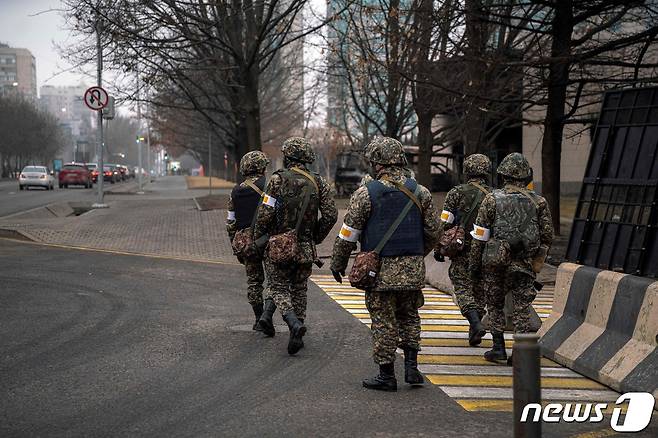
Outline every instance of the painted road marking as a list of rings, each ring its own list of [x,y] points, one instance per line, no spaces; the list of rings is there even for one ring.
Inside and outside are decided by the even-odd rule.
[[[419,354],[419,368],[430,382],[437,385],[468,411],[512,411],[512,367],[485,361],[482,354],[492,346],[491,336],[488,332],[480,346],[472,347],[468,345],[468,323],[462,316],[451,295],[430,287],[423,288],[425,304],[419,311],[421,319],[421,342],[422,350]],[[541,358],[542,395],[545,400],[566,401],[610,402],[616,400],[618,394],[602,385],[556,363],[546,358]],[[363,323],[370,326],[371,320],[365,304],[365,293],[346,284],[337,284],[332,276],[314,275],[311,279],[340,305]],[[552,289],[547,288],[539,294],[533,305],[542,321],[549,316],[553,303]],[[505,337],[508,355],[513,345],[513,335],[506,332]]]

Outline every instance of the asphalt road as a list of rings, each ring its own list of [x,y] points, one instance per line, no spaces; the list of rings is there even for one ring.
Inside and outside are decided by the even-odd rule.
[[[186,262],[48,247],[0,239],[0,394],[0,436],[341,436],[509,436],[492,417],[468,413],[434,386],[413,390],[403,385],[398,393],[383,393],[364,390],[359,381],[374,372],[368,330],[312,284],[309,294],[308,332],[305,349],[293,358],[286,353],[287,333],[281,332],[272,340],[250,330],[253,317],[245,299],[243,267]]]
[[[26,190],[20,191],[18,187],[18,183],[14,181],[0,181],[0,217],[35,208],[57,202],[79,201],[80,202],[92,202],[96,199],[97,193],[97,185],[92,189],[86,189],[81,186],[72,186],[66,189],[59,189],[55,182],[55,188],[51,191],[40,188],[30,188]],[[107,182],[103,185],[105,191],[129,182],[119,183],[112,185]]]

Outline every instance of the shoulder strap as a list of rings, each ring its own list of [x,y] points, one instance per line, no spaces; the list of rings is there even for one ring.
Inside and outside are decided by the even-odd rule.
[[[304,198],[301,209],[300,209],[298,213],[299,215],[297,219],[297,221],[295,229],[295,233],[298,233],[301,226],[302,220],[303,222],[304,215],[309,204],[311,195],[310,191],[305,187],[304,187],[303,191],[305,192]]]
[[[422,214],[422,207],[419,200],[418,200],[416,195],[409,190],[406,186],[397,182],[384,177],[382,179],[389,182],[393,184],[409,198],[418,208]],[[414,193],[419,193],[419,186],[418,184]]]
[[[489,193],[489,191],[481,185],[479,183],[475,182],[468,183],[479,189],[485,195]]]
[[[252,182],[248,180],[244,180],[245,184],[247,185],[260,195],[262,197],[264,194],[264,192]]]
[[[521,194],[530,200],[537,210],[538,212],[538,204],[534,198],[526,191],[526,189],[518,187],[508,187],[513,189],[511,190],[513,191]]]
[[[391,225],[374,250],[374,251],[378,255],[396,230],[402,221],[407,215],[409,211],[414,203],[415,196],[407,189],[410,195],[412,196],[399,215],[396,219]],[[419,192],[420,185],[417,185],[415,192],[416,196]]]
[[[295,167],[291,167],[290,170],[302,175],[308,179],[313,185],[315,188],[317,193],[319,194],[319,188],[317,183],[312,175],[305,171],[301,169]]]
[[[473,215],[476,211],[477,204],[481,202],[482,198],[490,192],[476,182],[472,182],[467,184],[470,184],[480,190],[476,195],[470,207],[469,212],[466,216],[463,221],[460,221],[462,226],[467,223],[471,220]]]

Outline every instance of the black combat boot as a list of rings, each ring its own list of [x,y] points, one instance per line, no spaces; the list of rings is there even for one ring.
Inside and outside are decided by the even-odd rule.
[[[269,337],[273,337],[275,334],[275,330],[274,325],[272,320],[273,314],[276,309],[276,305],[272,299],[267,299],[264,301],[263,312],[258,322],[258,324],[261,329],[263,333]]]
[[[262,331],[262,329],[259,324],[259,321],[263,313],[263,305],[264,304],[260,303],[258,304],[252,305],[252,307],[255,317],[255,322],[252,328],[253,330],[258,331]]]
[[[404,348],[405,381],[407,383],[414,385],[420,385],[424,384],[424,380],[423,376],[420,372],[417,367],[417,358],[418,350],[413,349],[409,348]]]
[[[287,324],[289,328],[290,332],[290,336],[288,346],[288,352],[291,356],[295,354],[303,347],[303,342],[302,338],[306,332],[306,328],[299,320],[295,315],[294,311],[289,311],[283,315],[283,319]]]
[[[395,376],[394,363],[384,364],[379,366],[380,370],[379,374],[375,377],[363,380],[362,384],[365,388],[386,391],[397,391],[397,382]]]
[[[484,353],[484,359],[488,361],[494,362],[499,361],[506,361],[507,359],[504,336],[503,332],[492,332],[493,342],[493,349]]]
[[[482,326],[480,315],[477,310],[469,310],[465,316],[469,322],[469,345],[476,346],[480,344],[482,340],[482,337],[487,333],[483,325]]]

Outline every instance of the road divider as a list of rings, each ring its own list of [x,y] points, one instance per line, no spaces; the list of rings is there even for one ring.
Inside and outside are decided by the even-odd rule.
[[[640,277],[564,262],[558,269],[553,310],[540,330],[542,353],[549,358],[620,392],[649,392],[658,397],[658,353],[656,346],[658,339],[658,281]]]

